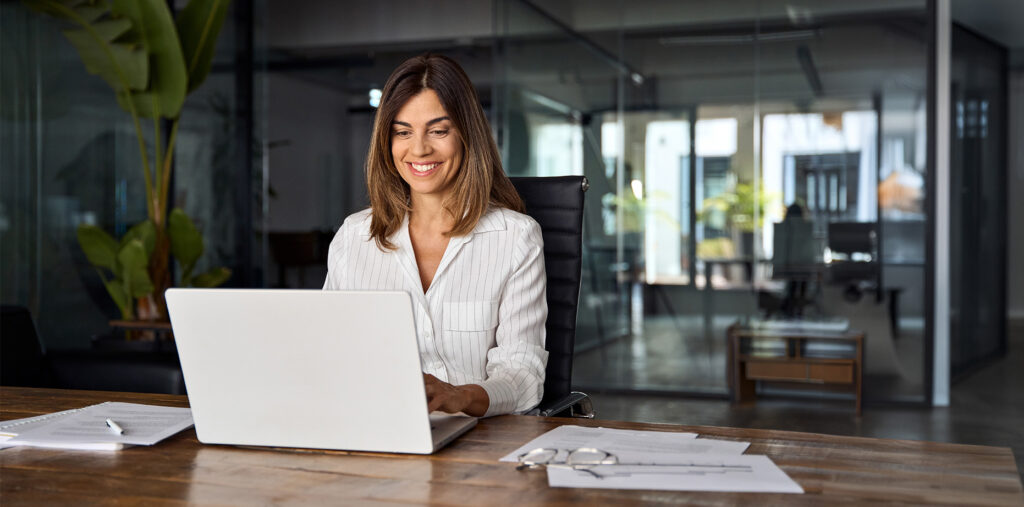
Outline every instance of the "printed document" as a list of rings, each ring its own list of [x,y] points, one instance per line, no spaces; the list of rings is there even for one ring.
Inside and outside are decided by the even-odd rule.
[[[0,423],[0,433],[14,436],[2,443],[8,446],[19,445],[82,449],[114,450],[123,445],[152,445],[193,425],[190,409],[116,402],[107,402],[75,410],[60,412],[38,417]],[[105,423],[108,418],[124,429],[121,435],[115,432]]]
[[[745,451],[750,443],[731,441],[697,438],[697,434],[693,433],[629,430],[563,425],[539,436],[500,459],[504,462],[516,462],[522,454],[538,448],[549,448],[561,450],[555,461],[564,459],[569,450],[580,448],[596,448],[616,456],[620,462],[647,463],[655,463],[679,454],[691,454],[718,453],[738,455]]]
[[[50,423],[51,419],[62,417],[82,409],[73,409],[69,410],[25,418],[0,422],[0,449],[17,446],[14,444],[9,444],[7,441],[17,436],[19,432],[25,432],[30,430]],[[107,450],[115,450],[120,448],[120,444],[116,446],[105,444],[99,448]]]
[[[559,487],[611,489],[639,489],[681,491],[804,493],[803,489],[765,455],[744,455],[734,456],[701,454],[703,455],[679,456],[669,465],[601,465],[585,470],[575,470],[571,468],[553,466],[547,468],[549,487]]]
[[[765,455],[743,455],[750,442],[701,438],[695,433],[625,430],[563,425],[540,436],[500,459],[504,462],[518,462],[520,456],[534,449],[547,448],[559,451],[546,468],[550,487],[602,488],[607,489],[639,489],[684,491],[803,493],[803,489]],[[565,464],[569,451],[579,448],[595,448],[616,457],[616,464],[578,466],[574,468]]]

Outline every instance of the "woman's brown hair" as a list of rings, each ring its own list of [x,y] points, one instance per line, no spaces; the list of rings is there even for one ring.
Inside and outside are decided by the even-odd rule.
[[[453,191],[443,206],[457,220],[447,236],[468,235],[491,205],[521,212],[526,211],[523,202],[503,170],[497,148],[473,85],[461,67],[453,60],[445,56],[430,53],[408,59],[395,69],[384,86],[375,119],[365,170],[372,214],[370,233],[380,248],[392,250],[397,247],[387,239],[400,228],[406,214],[410,211],[409,188],[398,172],[391,153],[392,126],[398,112],[408,100],[427,89],[433,90],[450,118],[461,141],[463,154],[453,182]]]

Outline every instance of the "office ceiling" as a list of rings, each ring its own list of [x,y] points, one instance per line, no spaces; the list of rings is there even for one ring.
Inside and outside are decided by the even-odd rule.
[[[952,0],[951,13],[953,20],[1011,49],[1024,50],[1024,0]]]
[[[632,0],[624,13],[619,0],[532,2],[548,13],[539,13],[526,2],[507,2],[502,33],[510,35],[502,59],[507,79],[581,112],[606,110],[616,105],[616,81],[622,64],[648,78],[643,85],[630,87],[632,105],[683,106],[681,97],[692,103],[741,103],[758,98],[810,102],[823,96],[869,98],[880,81],[911,90],[923,89],[926,76],[920,63],[926,47],[924,24],[900,13],[920,11],[924,0],[869,0],[870,5],[851,6],[850,2],[795,0],[741,0],[705,3],[701,0],[684,0],[689,6],[649,0]],[[422,4],[382,0],[374,7],[335,16],[341,3],[321,0],[269,3],[268,41],[274,52],[271,61],[311,80],[350,91],[358,98],[380,82],[402,59],[425,50],[449,52],[460,61],[485,97],[495,77],[493,44],[494,20],[489,2],[470,2],[477,7],[458,11],[468,3],[455,0],[438,0],[425,9]],[[774,37],[760,41],[756,53],[750,37],[757,19],[774,20],[776,25],[760,24],[760,33]],[[824,18],[844,20],[825,29],[814,28]],[[862,19],[866,8],[876,17],[866,22]],[[871,40],[874,51],[864,51],[865,40]],[[695,12],[702,13],[700,20],[682,15]],[[576,36],[556,26],[557,22],[572,29]],[[878,11],[894,12],[879,19]]]
[[[661,107],[683,106],[674,98],[683,97],[692,103],[740,103],[754,98],[809,103],[824,97],[863,99],[878,91],[878,83],[911,91],[924,89],[926,76],[921,64],[927,48],[922,17],[925,0],[864,0],[856,3],[834,0],[732,0],[728,2],[631,0],[624,11],[620,0],[511,1],[500,3],[454,0],[437,0],[428,4],[383,0],[353,10],[350,4],[329,0],[268,1],[268,41],[273,69],[349,92],[359,101],[369,88],[381,86],[388,72],[406,57],[427,50],[449,52],[463,64],[486,101],[495,77],[494,31],[509,35],[502,59],[504,78],[579,111],[599,111],[616,105],[616,80],[622,64],[649,79],[643,85],[630,87],[631,103],[643,106],[645,101]],[[1024,47],[1024,0],[950,0],[953,20],[1019,53]],[[756,52],[748,34],[755,25],[761,35]],[[495,8],[504,6],[504,21],[496,25]],[[570,35],[558,23],[573,30]]]

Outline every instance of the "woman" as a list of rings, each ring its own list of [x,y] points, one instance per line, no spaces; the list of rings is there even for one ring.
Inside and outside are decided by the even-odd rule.
[[[427,54],[404,61],[390,76],[383,90],[365,168],[371,208],[348,216],[332,242],[328,258],[327,290],[406,290],[412,296],[429,409],[480,416],[528,411],[540,403],[548,353],[544,350],[547,309],[545,298],[546,283],[540,227],[524,211],[523,203],[503,171],[497,149],[471,82],[457,63],[444,56]]]

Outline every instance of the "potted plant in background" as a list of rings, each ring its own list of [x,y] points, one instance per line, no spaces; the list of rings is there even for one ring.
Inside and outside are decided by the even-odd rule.
[[[780,201],[777,193],[767,192],[762,185],[756,193],[752,183],[736,183],[732,189],[704,200],[697,218],[708,226],[728,231],[733,235],[732,245],[723,244],[722,240],[727,238],[713,238],[705,241],[713,242],[703,246],[706,251],[718,253],[721,257],[732,257],[736,256],[753,257],[755,253],[753,238],[754,229],[762,229],[767,212]],[[740,248],[735,248],[736,243]],[[699,251],[702,245],[698,245]]]
[[[201,85],[210,71],[216,42],[226,16],[229,0],[192,0],[173,18],[165,0],[22,0],[28,7],[68,23],[70,27],[62,32],[76,49],[87,71],[104,79],[113,90],[121,107],[131,115],[138,143],[144,180],[147,220],[133,226],[118,240],[99,227],[82,224],[77,231],[78,242],[125,320],[167,321],[164,291],[172,285],[170,257],[176,258],[180,271],[180,285],[214,288],[230,278],[230,270],[221,266],[197,275],[193,272],[205,246],[202,236],[190,218],[179,208],[167,210],[175,143],[185,97]],[[147,148],[141,124],[150,119],[153,129],[152,154]],[[161,130],[162,121],[169,121],[169,135],[165,141]]]

